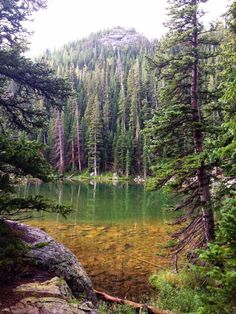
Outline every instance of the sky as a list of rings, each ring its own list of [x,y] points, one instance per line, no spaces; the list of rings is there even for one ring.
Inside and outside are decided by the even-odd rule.
[[[31,38],[30,55],[35,56],[46,50],[47,48],[52,50],[60,47],[68,42],[86,37],[91,33],[116,26],[120,26],[129,28],[133,27],[139,32],[145,35],[150,39],[159,38],[165,33],[165,29],[162,23],[166,21],[166,14],[167,0],[48,0],[48,8],[35,13],[33,17],[34,21],[28,24],[27,28],[34,33]],[[225,12],[230,0],[210,0],[204,5],[204,9],[207,13],[204,19],[208,22],[213,21],[220,17],[221,14]]]

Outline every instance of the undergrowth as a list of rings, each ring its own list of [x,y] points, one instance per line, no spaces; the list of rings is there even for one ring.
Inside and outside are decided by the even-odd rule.
[[[102,302],[99,304],[99,308],[98,310],[100,314],[135,314],[136,312],[134,309],[126,305],[120,305],[114,304],[110,305],[104,302]],[[140,314],[144,314],[145,312],[141,311],[143,312],[139,312]]]
[[[155,305],[162,309],[168,309],[173,311],[176,313],[196,313],[199,308],[203,305],[202,298],[205,292],[204,287],[207,283],[205,276],[203,276],[197,271],[192,269],[191,271],[183,271],[177,274],[173,272],[169,271],[162,271],[158,273],[151,276],[150,281],[153,287],[157,290],[158,298]]]
[[[10,280],[20,273],[20,270],[23,262],[22,253],[28,248],[19,238],[16,232],[11,229],[4,221],[0,220],[0,280],[1,282]]]

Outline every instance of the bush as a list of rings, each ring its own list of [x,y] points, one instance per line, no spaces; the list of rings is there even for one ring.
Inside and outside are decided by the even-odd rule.
[[[206,284],[207,279],[205,274],[200,273],[196,267],[192,266],[189,270],[184,270],[179,273],[174,272],[170,271],[161,271],[154,275],[150,278],[150,282],[155,286],[158,285],[158,282],[165,282],[169,283],[172,287],[177,288],[188,288],[192,289],[196,288],[201,287]]]
[[[204,293],[204,289],[199,287],[205,282],[205,278],[200,275],[193,269],[190,271],[184,271],[177,274],[169,271],[165,271],[154,275],[150,278],[150,282],[152,286],[156,288],[158,292],[157,306],[163,309],[167,309],[172,310],[177,313],[194,313],[203,305],[201,300]]]
[[[10,281],[16,276],[21,273],[23,260],[22,255],[28,248],[18,237],[17,233],[14,231],[6,224],[0,218],[0,283]]]
[[[99,313],[102,314],[134,314],[136,313],[135,310],[130,307],[126,305],[118,305],[112,304],[114,305],[108,305],[107,303],[103,302],[101,302],[99,306]],[[143,313],[145,312],[141,312],[141,314]]]
[[[199,267],[199,271],[212,279],[213,284],[207,286],[207,294],[202,298],[204,305],[197,313],[200,314],[229,314],[236,313],[236,203],[235,194],[229,197],[224,201],[221,212],[221,217],[219,221],[217,233],[215,242],[210,244],[207,250],[203,251],[200,255],[200,257],[205,263],[204,267]]]
[[[212,314],[232,314],[236,313],[236,225],[236,204],[235,191],[230,192],[221,204],[221,211],[216,233],[216,240],[209,244],[208,248],[201,252],[198,252],[200,262],[198,266],[193,266],[187,271],[183,271],[177,274],[169,271],[161,272],[152,276],[150,279],[151,284],[158,290],[158,298],[157,302],[158,306],[179,313]]]

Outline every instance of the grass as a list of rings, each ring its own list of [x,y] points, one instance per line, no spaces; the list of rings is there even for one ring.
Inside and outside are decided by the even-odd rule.
[[[167,309],[179,314],[196,313],[200,313],[199,311],[203,305],[203,298],[206,292],[205,288],[208,283],[206,277],[201,274],[193,268],[189,270],[184,270],[178,274],[170,271],[162,271],[157,273],[150,277],[150,282],[152,286],[156,289],[158,296],[154,304],[158,307],[166,310]]]
[[[104,302],[101,302],[100,301],[98,310],[100,314],[136,314],[137,312],[132,308],[126,305],[119,305],[115,304],[109,305],[108,304]],[[147,312],[141,311],[140,314],[144,314]]]

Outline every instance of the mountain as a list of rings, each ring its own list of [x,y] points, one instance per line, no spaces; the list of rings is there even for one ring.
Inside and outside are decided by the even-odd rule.
[[[114,48],[123,47],[127,45],[128,46],[132,46],[136,45],[138,46],[143,44],[144,45],[149,43],[148,39],[144,36],[136,32],[137,31],[133,28],[128,29],[120,27],[115,27],[115,28],[108,30],[107,31],[98,41],[103,45],[107,46],[111,46]]]
[[[146,56],[153,54],[153,47],[146,37],[138,33],[133,29],[127,29],[120,27],[116,27],[89,36],[81,40],[71,42],[54,52],[48,51],[43,55],[44,61],[53,67],[58,75],[68,77],[73,85],[74,95],[67,103],[62,113],[52,112],[48,129],[41,136],[43,140],[48,146],[47,156],[58,170],[63,173],[65,170],[74,172],[86,169],[96,174],[105,171],[115,171],[122,175],[139,174],[146,174],[147,157],[144,148],[145,139],[142,131],[145,121],[151,117],[152,111],[156,106],[155,80],[146,68]]]

